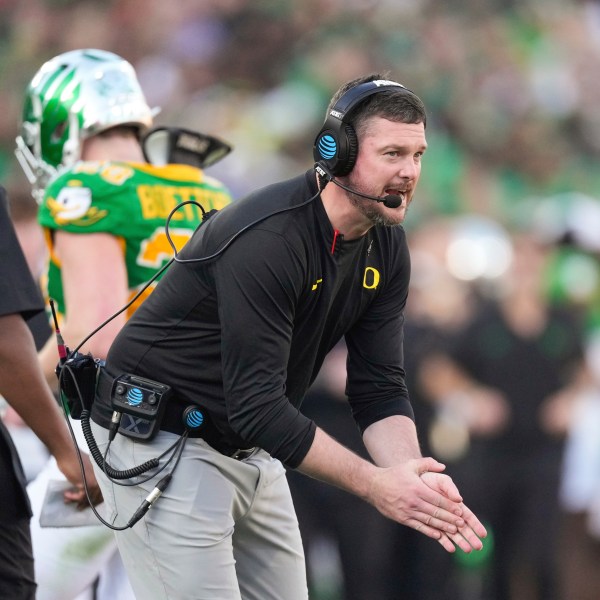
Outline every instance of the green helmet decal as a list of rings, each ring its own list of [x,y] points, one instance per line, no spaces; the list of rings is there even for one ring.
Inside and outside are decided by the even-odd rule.
[[[41,194],[51,178],[63,168],[71,165],[80,158],[82,141],[109,128],[120,125],[132,125],[143,131],[152,126],[153,111],[148,106],[132,65],[115,54],[100,50],[87,49],[64,53],[46,62],[35,75],[28,86],[24,104],[21,134],[17,139],[17,157],[34,189],[34,196]]]
[[[74,81],[75,68],[63,67],[45,76],[34,79],[27,90],[23,118],[23,136],[28,146],[33,146],[39,143],[42,160],[57,168],[61,163],[64,145],[67,139],[70,112],[76,99],[80,96],[81,83]],[[74,113],[81,126],[81,114]],[[26,124],[34,124],[34,127],[27,128]],[[35,139],[38,134],[39,140]]]

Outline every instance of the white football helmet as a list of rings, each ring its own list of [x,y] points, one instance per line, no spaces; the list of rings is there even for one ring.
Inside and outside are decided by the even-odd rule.
[[[153,117],[158,111],[149,108],[132,65],[118,55],[102,50],[84,49],[64,53],[46,62],[38,71],[27,88],[22,118],[21,133],[16,139],[17,146],[15,153],[33,188],[33,196],[40,202],[49,180],[63,168],[70,166],[80,158],[82,141],[109,128],[120,125],[131,125],[139,129],[140,135],[152,126]]]

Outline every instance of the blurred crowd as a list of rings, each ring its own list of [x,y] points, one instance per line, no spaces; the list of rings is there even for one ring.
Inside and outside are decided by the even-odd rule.
[[[427,169],[412,216],[413,223],[431,214],[475,211],[513,222],[527,218],[527,203],[538,197],[575,190],[594,195],[600,178],[594,165],[600,153],[600,117],[597,108],[600,91],[600,6],[592,0],[524,0],[519,2],[492,0],[219,0],[182,0],[175,5],[157,0],[1,0],[0,7],[0,176],[11,193],[27,189],[12,156],[23,91],[42,61],[68,49],[90,47],[108,49],[128,59],[135,66],[151,106],[162,107],[156,122],[200,129],[221,136],[234,144],[237,151],[218,168],[218,174],[237,195],[296,172],[299,166],[310,166],[312,141],[323,119],[325,102],[340,83],[365,72],[385,70],[421,95],[429,111]]]
[[[487,519],[494,536],[484,557],[447,559],[432,542],[415,538],[408,530],[384,523],[367,506],[357,507],[349,496],[317,486],[306,505],[299,500],[299,514],[308,546],[314,598],[369,598],[360,581],[378,571],[387,589],[368,586],[376,599],[549,600],[553,597],[585,600],[600,597],[600,582],[593,578],[600,550],[600,165],[600,2],[583,0],[184,0],[174,3],[152,0],[0,0],[0,176],[23,223],[32,215],[29,187],[12,154],[26,85],[41,63],[68,49],[91,47],[114,51],[133,63],[150,105],[162,108],[155,122],[192,128],[221,137],[234,145],[234,152],[210,170],[238,196],[311,167],[312,145],[330,95],[344,81],[369,71],[385,71],[415,91],[428,106],[428,149],[418,193],[406,223],[413,256],[413,282],[407,318],[406,354],[409,383],[424,449],[446,462],[478,514]],[[358,452],[364,451],[342,403],[343,348],[337,350],[307,402],[307,409]],[[322,542],[329,539],[339,559],[328,571]],[[493,587],[492,563],[500,569],[505,588]],[[299,498],[306,497],[306,481],[291,481]],[[388,545],[371,543],[368,536],[390,537]],[[387,556],[369,554],[374,545]],[[513,557],[506,548],[517,542]],[[467,349],[482,348],[475,357]]]

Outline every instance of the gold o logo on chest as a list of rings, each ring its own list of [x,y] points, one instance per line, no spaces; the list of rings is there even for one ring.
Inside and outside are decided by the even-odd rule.
[[[367,289],[374,289],[378,286],[380,279],[380,274],[378,270],[372,267],[366,267],[365,270],[363,280],[363,287]]]

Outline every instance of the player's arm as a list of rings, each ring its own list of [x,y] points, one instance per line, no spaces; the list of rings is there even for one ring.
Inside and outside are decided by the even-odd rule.
[[[124,255],[119,238],[107,233],[93,233],[77,234],[56,230],[54,252],[61,264],[66,313],[65,321],[61,326],[63,337],[68,346],[72,349],[98,326],[124,306],[128,300],[128,284]],[[110,322],[91,338],[80,351],[91,352],[95,358],[105,358],[111,344],[126,319],[124,312]],[[44,373],[49,381],[56,382],[54,372],[58,359],[56,343],[51,339],[39,354]]]
[[[17,314],[0,315],[0,392],[28,426],[41,440],[56,459],[58,465],[69,481],[80,490],[70,498],[84,504],[83,482],[73,443],[59,408],[39,369],[33,337],[21,315]],[[84,462],[90,495],[94,504],[101,500],[101,494],[88,458],[84,456]]]

